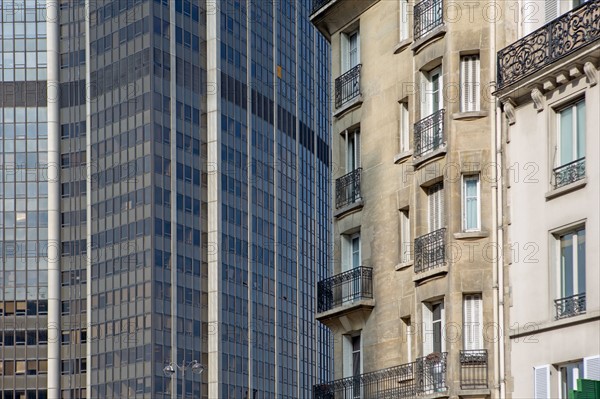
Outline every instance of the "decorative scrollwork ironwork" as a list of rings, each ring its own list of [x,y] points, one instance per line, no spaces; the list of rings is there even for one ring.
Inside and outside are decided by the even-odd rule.
[[[360,73],[362,65],[358,64],[340,76],[335,81],[335,106],[338,108],[361,95],[360,86]]]
[[[413,29],[414,39],[416,40],[424,36],[439,26],[443,24],[443,0],[424,0],[415,5],[414,10],[414,25]]]
[[[445,110],[442,109],[421,120],[414,125],[414,157],[417,158],[422,156],[441,147],[444,142],[444,120]]]
[[[414,245],[415,254],[414,267],[415,274],[426,271],[446,262],[446,229],[443,228],[417,238]]]
[[[585,177],[585,158],[581,158],[556,168],[553,170],[554,178],[554,187],[555,189],[566,185],[582,179]]]
[[[336,180],[336,208],[341,208],[345,206],[356,202],[361,199],[361,176],[362,168],[358,168]]]
[[[439,353],[439,358],[435,360],[427,360],[423,357],[418,359],[414,362],[366,373],[313,386],[313,399],[355,398],[399,399],[404,398],[412,398],[434,392],[441,392],[447,390],[446,381],[446,373],[447,353]]]
[[[363,299],[373,299],[372,268],[360,266],[348,271],[333,276],[321,281],[317,285],[317,294],[318,298],[317,309],[318,312],[324,312],[332,309],[345,303]]]
[[[586,293],[580,293],[567,297],[554,300],[556,312],[556,320],[574,316],[585,313],[586,309]]]
[[[583,48],[596,40],[600,39],[600,1],[590,1],[566,13],[519,40],[499,51],[497,56],[498,68],[497,84],[499,89],[508,86],[579,49]]]

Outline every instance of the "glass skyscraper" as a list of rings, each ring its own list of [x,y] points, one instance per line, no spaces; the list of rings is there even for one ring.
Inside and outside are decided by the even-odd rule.
[[[0,399],[175,397],[212,398],[309,398],[313,383],[331,378],[331,358],[327,331],[314,321],[316,282],[327,276],[330,227],[328,44],[309,23],[309,1],[268,1],[69,0],[1,1],[0,6],[0,166]],[[166,363],[198,360],[207,367],[205,373],[165,376],[163,369]]]

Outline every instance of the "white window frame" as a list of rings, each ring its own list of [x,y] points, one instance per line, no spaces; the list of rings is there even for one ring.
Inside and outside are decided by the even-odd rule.
[[[587,239],[586,229],[585,225],[579,225],[554,234],[555,243],[556,275],[556,291],[557,299],[561,299],[569,296],[563,289],[563,266],[561,252],[561,247],[562,237],[568,234],[573,234],[573,276],[571,277],[573,281],[573,288],[574,294],[581,294],[586,292],[586,287],[579,287],[578,274],[579,261],[578,256],[578,238],[577,231],[584,230],[584,239]],[[587,284],[586,262],[585,258],[583,262],[584,272],[584,284]],[[587,252],[585,247],[584,252]]]
[[[440,352],[445,352],[446,348],[445,341],[445,311],[444,300],[439,301],[429,302],[422,302],[423,335],[422,339],[423,351],[423,357],[435,352],[434,330],[439,323],[440,333]],[[441,313],[440,311],[441,318],[438,320],[433,320],[433,306],[441,305]]]
[[[401,101],[399,104],[399,147],[400,153],[406,152],[410,150],[410,116],[409,112],[408,101]]]
[[[410,212],[409,208],[404,209],[400,210],[400,237],[401,241],[400,250],[400,259],[401,263],[407,263],[413,260],[413,240],[411,232],[410,216]]]
[[[342,235],[342,248],[343,252],[342,257],[342,272],[352,270],[357,267],[361,266],[362,259],[361,242],[360,231],[352,234],[346,234]],[[354,254],[353,243],[356,238],[358,241],[358,265],[354,265]]]
[[[483,332],[483,304],[481,292],[476,294],[465,294],[463,297],[463,346],[464,350],[480,350],[484,349]]]
[[[358,28],[354,30],[346,33],[341,33],[341,74],[348,72],[348,71],[361,63],[360,52],[360,32]],[[353,50],[352,46],[354,37],[356,37],[356,48]],[[355,51],[355,58],[353,61],[353,51]]]
[[[444,194],[444,187],[443,182],[434,183],[434,185],[427,187],[428,217],[428,223],[429,233],[439,230],[445,226],[445,212],[444,205],[445,201]]]
[[[423,97],[421,101],[422,105],[421,119],[433,114],[438,111],[444,108],[443,93],[443,75],[442,66],[440,65],[427,72],[423,72],[422,75],[424,80],[423,89]],[[434,98],[437,98],[437,108],[434,104]],[[436,82],[437,80],[437,88],[435,88]]]
[[[359,360],[358,371],[359,375],[363,373],[364,356],[363,353],[364,342],[362,334],[362,331],[355,334],[347,335],[343,335],[343,346],[342,350],[343,352],[343,377],[346,378],[354,377],[354,356],[355,352],[353,346],[353,340],[358,337],[360,340],[358,354],[359,352]],[[347,398],[349,399],[360,398],[361,389],[355,390],[353,385],[349,390],[350,394]]]
[[[556,142],[554,167],[556,168],[562,166],[579,159],[585,158],[586,142],[586,129],[587,131],[586,120],[587,114],[585,98],[579,98],[574,101],[555,110],[556,118]],[[573,113],[573,122],[571,128],[571,144],[572,148],[571,159],[568,161],[563,161],[562,158],[561,139],[563,134],[562,123],[561,119],[564,111],[568,110],[569,108]],[[582,139],[583,143],[579,142],[578,132],[579,124],[583,122],[584,130]],[[579,121],[578,107],[583,103],[584,111],[583,121]],[[579,154],[578,147],[581,143],[583,150],[583,154]]]
[[[463,174],[462,177],[462,202],[461,200],[462,208],[462,228],[464,232],[470,232],[481,231],[481,191],[480,187],[481,181],[479,174]],[[477,210],[476,215],[476,226],[471,228],[467,228],[468,225],[467,220],[467,201],[470,197],[467,197],[467,181],[474,180],[472,179],[476,179],[476,206]]]
[[[356,128],[351,130],[345,130],[343,134],[344,135],[345,149],[346,169],[346,173],[349,173],[361,167],[361,159],[360,129]]]
[[[401,42],[410,39],[410,25],[409,6],[410,8],[409,0],[399,0],[399,41]]]
[[[568,399],[568,391],[577,388],[577,379],[583,378],[584,364],[582,359],[580,360],[562,364],[558,365],[557,370],[558,368],[558,394],[559,399]],[[570,366],[578,366],[573,369],[573,385],[570,387],[567,386],[567,394],[563,396],[563,388],[564,378],[563,373],[569,372],[565,369]]]
[[[412,358],[412,342],[413,328],[411,322],[411,318],[409,317],[401,318],[403,327],[405,334],[405,339],[407,355],[406,360],[407,363],[411,363],[413,359]]]
[[[461,81],[460,88],[460,112],[475,112],[480,111],[480,92],[481,88],[480,71],[480,54],[473,54],[471,55],[465,55],[460,57],[460,77]]]

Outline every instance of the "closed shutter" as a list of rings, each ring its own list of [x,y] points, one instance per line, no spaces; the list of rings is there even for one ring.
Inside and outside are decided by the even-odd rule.
[[[559,0],[546,0],[545,5],[545,21],[546,23],[558,17],[559,13]]]
[[[444,202],[443,181],[430,187],[428,191],[429,209],[429,232],[432,232],[442,228],[444,224]]]
[[[477,350],[482,349],[483,340],[482,335],[482,303],[481,294],[464,295],[464,340],[464,350]]]
[[[550,365],[543,365],[545,366],[534,367],[534,399],[550,399]]]
[[[590,357],[584,358],[584,379],[596,380],[600,380],[600,356],[594,356]]]
[[[465,56],[461,58],[461,75],[462,79],[461,86],[461,112],[469,112],[478,111],[480,107],[479,105],[480,101],[480,60],[478,55],[472,55],[470,56]]]
[[[423,337],[422,341],[423,343],[423,357],[433,352],[433,327],[432,312],[430,308],[430,305],[423,303],[422,308],[423,330],[422,329]]]

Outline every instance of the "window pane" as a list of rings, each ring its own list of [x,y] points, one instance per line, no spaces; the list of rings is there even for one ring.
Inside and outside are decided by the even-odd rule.
[[[573,234],[572,233],[561,236],[561,249],[560,247],[561,255],[561,297],[567,297],[573,295]]]
[[[574,160],[573,157],[573,140],[572,136],[573,118],[573,112],[572,107],[570,107],[560,112],[560,143],[559,141],[560,149],[560,165],[566,164]]]
[[[578,293],[585,293],[586,291],[585,264],[586,266],[585,257],[585,230],[583,229],[577,232],[577,266],[578,270],[577,274],[578,284],[577,289]]]
[[[582,101],[577,104],[577,159],[585,157],[585,131],[586,127],[585,112],[585,103],[586,102]]]

